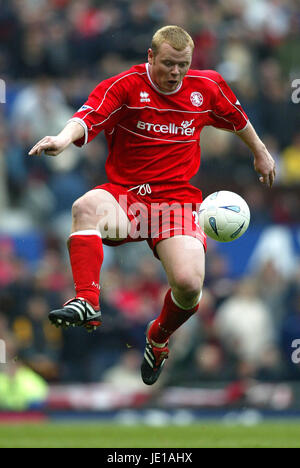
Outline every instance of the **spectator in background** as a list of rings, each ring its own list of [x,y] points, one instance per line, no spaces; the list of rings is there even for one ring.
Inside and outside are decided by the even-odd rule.
[[[22,313],[23,313],[24,305],[32,293],[32,288],[30,271],[28,263],[19,257],[15,257],[14,261],[15,269],[15,274],[11,277],[3,276],[6,286],[1,285],[0,292],[0,310],[5,314],[11,325],[15,317]]]
[[[48,391],[48,386],[42,377],[21,362],[18,358],[18,346],[13,336],[8,334],[1,337],[4,339],[6,347],[6,358],[7,362],[4,364],[0,364],[0,410],[14,410],[19,411],[39,408],[45,403]]]
[[[256,279],[257,281],[257,291],[259,296],[267,307],[271,312],[271,316],[275,332],[276,332],[276,341],[279,342],[279,332],[283,318],[286,312],[285,307],[285,299],[287,284],[287,280],[281,273],[281,272],[271,260],[267,261],[262,264],[260,269],[257,273]]]
[[[218,308],[215,320],[215,327],[217,336],[224,347],[249,369],[250,374],[254,375],[259,368],[264,366],[266,356],[269,356],[270,351],[276,350],[274,323],[273,323],[270,311],[266,305],[260,298],[258,294],[257,284],[255,280],[248,277],[237,283],[235,293]],[[271,362],[271,366],[277,363]]]
[[[33,166],[29,160],[24,161],[23,150],[37,137],[42,134],[47,127],[55,131],[60,128],[61,122],[70,117],[72,110],[66,103],[60,88],[54,85],[46,75],[40,75],[33,83],[27,86],[19,92],[12,106],[11,113],[11,131],[14,136],[14,143],[9,151],[10,156],[7,160],[7,171],[12,190],[19,192],[19,198],[18,203],[23,205],[39,225],[44,224],[55,210],[59,211],[60,206],[66,197],[61,197],[60,185],[68,183],[69,172],[75,169],[81,157],[77,151],[67,152],[63,164],[53,161],[39,161]],[[80,194],[80,189],[85,190],[84,182],[82,178],[71,188],[72,196]],[[52,194],[46,185],[52,173],[51,184]],[[32,204],[32,214],[30,209]]]
[[[141,353],[133,349],[131,349],[124,352],[121,357],[120,361],[114,366],[106,370],[103,375],[101,382],[110,385],[116,389],[120,389],[120,382],[122,383],[122,387],[128,391],[145,391],[145,386],[142,384],[140,377],[140,362],[142,357]],[[147,386],[146,391],[150,389]]]
[[[29,146],[32,141],[44,134],[46,128],[50,128],[52,132],[57,132],[65,120],[69,118],[72,113],[72,109],[68,108],[63,95],[59,88],[44,74],[41,74],[33,83],[23,89],[17,96],[12,109],[11,119],[14,124],[14,130],[18,135],[20,140],[24,146]]]
[[[24,314],[16,317],[12,324],[12,328],[18,343],[19,352],[24,362],[33,370],[42,376],[48,381],[54,381],[59,377],[58,356],[58,351],[61,345],[61,331],[48,325],[47,314],[49,305],[42,296],[34,296],[32,295],[28,301]]]
[[[219,381],[224,382],[234,380],[236,379],[237,375],[236,363],[237,359],[225,352],[218,343],[206,343],[197,347],[194,354],[193,367],[194,365],[194,371],[189,373],[194,376],[194,382],[199,384],[204,381]]]

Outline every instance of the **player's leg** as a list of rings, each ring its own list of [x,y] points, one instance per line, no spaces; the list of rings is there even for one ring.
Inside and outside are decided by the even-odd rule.
[[[99,305],[99,283],[100,271],[103,260],[103,255],[102,238],[108,238],[111,240],[119,240],[127,237],[129,230],[130,224],[126,214],[120,206],[114,196],[110,193],[101,189],[97,189],[88,192],[74,203],[72,209],[72,231],[68,243],[71,264],[76,292],[76,296],[85,298],[94,306]]]
[[[71,232],[73,233],[84,230],[97,229],[102,237],[106,237],[112,240],[118,240],[126,238],[130,229],[130,222],[125,212],[121,207],[114,196],[106,190],[100,189],[95,189],[88,192],[77,200],[74,202],[72,209],[72,227]]]
[[[170,289],[166,295],[163,309],[160,315],[151,328],[150,335],[154,342],[165,343],[174,331],[178,328],[192,315],[197,311],[199,302],[201,297],[205,271],[205,255],[204,248],[200,240],[196,238],[188,236],[178,236],[160,241],[156,247],[157,253],[166,272]]]
[[[205,255],[204,248],[200,240],[196,238],[188,236],[177,236],[162,240],[156,245],[156,250],[159,257],[166,272],[170,288],[166,295],[163,308],[158,318],[149,324],[146,334],[146,348],[142,368],[142,376],[144,383],[151,385],[156,381],[161,371],[165,360],[168,354],[168,341],[171,335],[198,310],[199,302],[201,298],[205,269]]]
[[[49,317],[52,322],[58,326],[87,325],[92,328],[101,324],[101,313],[99,308],[100,282],[100,272],[103,260],[102,236],[114,240],[119,240],[127,237],[131,225],[126,214],[120,206],[114,196],[105,190],[98,189],[88,192],[74,203],[72,209],[72,231],[68,241],[69,254],[76,294],[75,298],[71,300],[61,309],[50,312]]]

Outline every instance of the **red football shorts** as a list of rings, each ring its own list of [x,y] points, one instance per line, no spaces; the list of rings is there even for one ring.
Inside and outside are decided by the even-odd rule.
[[[106,245],[115,246],[130,242],[134,242],[146,240],[157,259],[156,247],[157,243],[164,239],[179,235],[191,236],[200,240],[206,252],[206,236],[199,225],[198,218],[199,209],[202,199],[202,194],[200,190],[188,184],[180,184],[176,183],[164,185],[144,184],[134,187],[107,183],[96,187],[93,189],[101,189],[110,193],[117,201],[126,214],[131,224],[131,229],[129,235],[124,239],[114,241],[104,237],[102,242]]]

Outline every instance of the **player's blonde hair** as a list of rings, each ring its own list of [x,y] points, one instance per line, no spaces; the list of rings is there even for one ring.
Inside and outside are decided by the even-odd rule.
[[[189,34],[182,28],[178,26],[174,25],[169,25],[161,28],[155,33],[152,39],[151,48],[155,56],[158,52],[160,47],[163,42],[167,42],[170,45],[175,49],[179,51],[183,50],[190,45],[192,52],[194,48],[194,44],[193,40]]]

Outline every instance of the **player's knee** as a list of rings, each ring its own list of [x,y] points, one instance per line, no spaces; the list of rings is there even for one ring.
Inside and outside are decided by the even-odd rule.
[[[84,204],[81,197],[73,203],[72,208],[72,216],[74,220],[78,220],[79,219],[83,216],[85,209]]]
[[[197,273],[192,274],[188,272],[183,271],[181,272],[177,272],[174,277],[171,283],[172,289],[182,296],[186,297],[187,299],[199,296],[203,286],[203,279],[201,274]]]
[[[90,198],[85,196],[78,198],[73,204],[72,209],[72,216],[75,221],[78,221],[86,218],[95,217],[95,208],[94,204]]]

